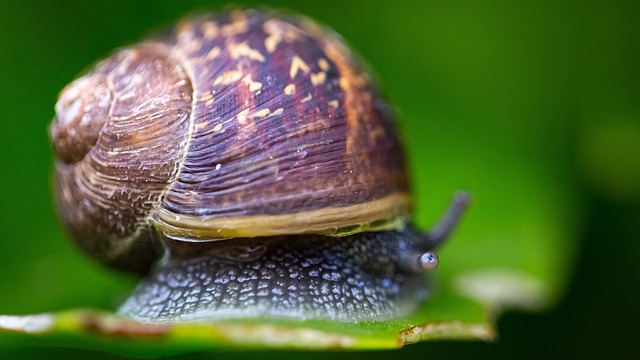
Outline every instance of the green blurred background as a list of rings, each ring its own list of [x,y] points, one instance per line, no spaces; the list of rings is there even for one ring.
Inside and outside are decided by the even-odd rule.
[[[477,194],[475,212],[484,209],[480,204],[499,204],[494,208],[485,205],[494,229],[547,200],[572,214],[549,222],[566,221],[567,253],[565,270],[574,271],[563,296],[551,310],[542,314],[508,313],[498,321],[501,340],[495,344],[451,342],[424,343],[403,348],[399,353],[337,353],[330,356],[461,358],[537,358],[554,355],[587,358],[638,353],[632,343],[638,336],[640,298],[637,261],[640,250],[640,4],[616,1],[434,1],[326,1],[318,2],[283,1],[235,2],[239,4],[261,4],[294,10],[326,23],[346,38],[374,68],[386,93],[401,115],[400,126],[405,134],[417,199],[417,222],[424,226],[433,222],[454,188],[476,186],[474,174],[496,173],[494,197],[489,199]],[[26,1],[12,3],[0,2],[0,156],[2,160],[0,203],[0,314],[22,314],[86,306],[113,309],[136,280],[103,269],[70,246],[55,217],[49,190],[52,153],[46,131],[59,90],[82,70],[117,47],[136,41],[148,32],[195,10],[224,7],[227,3],[212,1],[56,1]],[[0,351],[0,356],[24,356],[112,358],[111,355],[86,351],[18,348]],[[510,178],[519,179],[533,196],[522,200],[510,198]],[[562,195],[549,197],[538,176],[552,179]],[[502,200],[520,205],[514,208],[500,208]],[[536,253],[532,261],[556,256]],[[276,353],[289,358],[312,355]],[[531,219],[532,233],[540,225]],[[511,152],[520,154],[518,158],[508,158]],[[570,245],[574,239],[580,245],[575,249]],[[562,231],[564,224],[553,225]]]

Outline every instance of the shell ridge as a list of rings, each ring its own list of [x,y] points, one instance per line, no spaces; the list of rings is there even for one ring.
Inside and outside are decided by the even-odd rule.
[[[172,44],[176,47],[169,52],[169,58],[173,58],[178,65],[184,70],[188,80],[191,82],[193,93],[191,96],[191,110],[189,114],[189,122],[187,134],[183,147],[184,150],[181,159],[175,163],[175,168],[173,174],[171,174],[168,181],[169,185],[163,190],[157,198],[145,219],[146,226],[150,228],[153,223],[152,220],[163,202],[165,197],[171,190],[174,186],[175,180],[179,177],[188,156],[190,147],[195,129],[195,107],[200,97],[195,94],[197,87],[195,84],[196,78],[193,69],[189,64],[184,52],[175,50],[176,49],[183,49],[178,46],[178,42],[176,41]]]

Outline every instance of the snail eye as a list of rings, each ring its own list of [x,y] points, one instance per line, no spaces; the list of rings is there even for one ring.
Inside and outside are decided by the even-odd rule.
[[[111,93],[105,83],[102,75],[94,74],[77,80],[72,83],[63,90],[55,107],[56,115],[50,128],[51,136],[59,158],[64,162],[68,164],[79,162],[97,143],[100,132],[106,121],[112,101]]]

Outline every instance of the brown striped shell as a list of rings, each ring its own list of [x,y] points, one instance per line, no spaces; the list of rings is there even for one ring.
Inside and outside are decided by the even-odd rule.
[[[107,263],[123,269],[144,270],[158,256],[157,233],[168,239],[195,241],[311,233],[338,236],[402,226],[409,215],[410,201],[402,151],[389,108],[355,54],[336,35],[305,18],[275,12],[246,10],[202,16],[181,21],[170,33],[119,51],[62,90],[50,131],[59,157],[55,167],[56,198],[59,211],[69,231],[87,252]]]

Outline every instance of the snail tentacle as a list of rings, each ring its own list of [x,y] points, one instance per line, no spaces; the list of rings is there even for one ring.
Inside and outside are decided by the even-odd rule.
[[[405,240],[398,243],[398,266],[401,270],[413,273],[428,272],[436,269],[439,264],[439,257],[433,250],[439,247],[451,234],[458,225],[465,211],[468,207],[470,203],[470,196],[465,190],[459,190],[454,195],[448,208],[436,224],[433,229],[426,233],[422,234],[415,234],[410,231],[405,232]]]
[[[436,224],[425,236],[425,240],[429,245],[430,248],[435,248],[442,244],[449,236],[458,225],[464,213],[470,204],[471,198],[468,192],[464,190],[458,190],[455,194],[447,209],[444,214]]]

